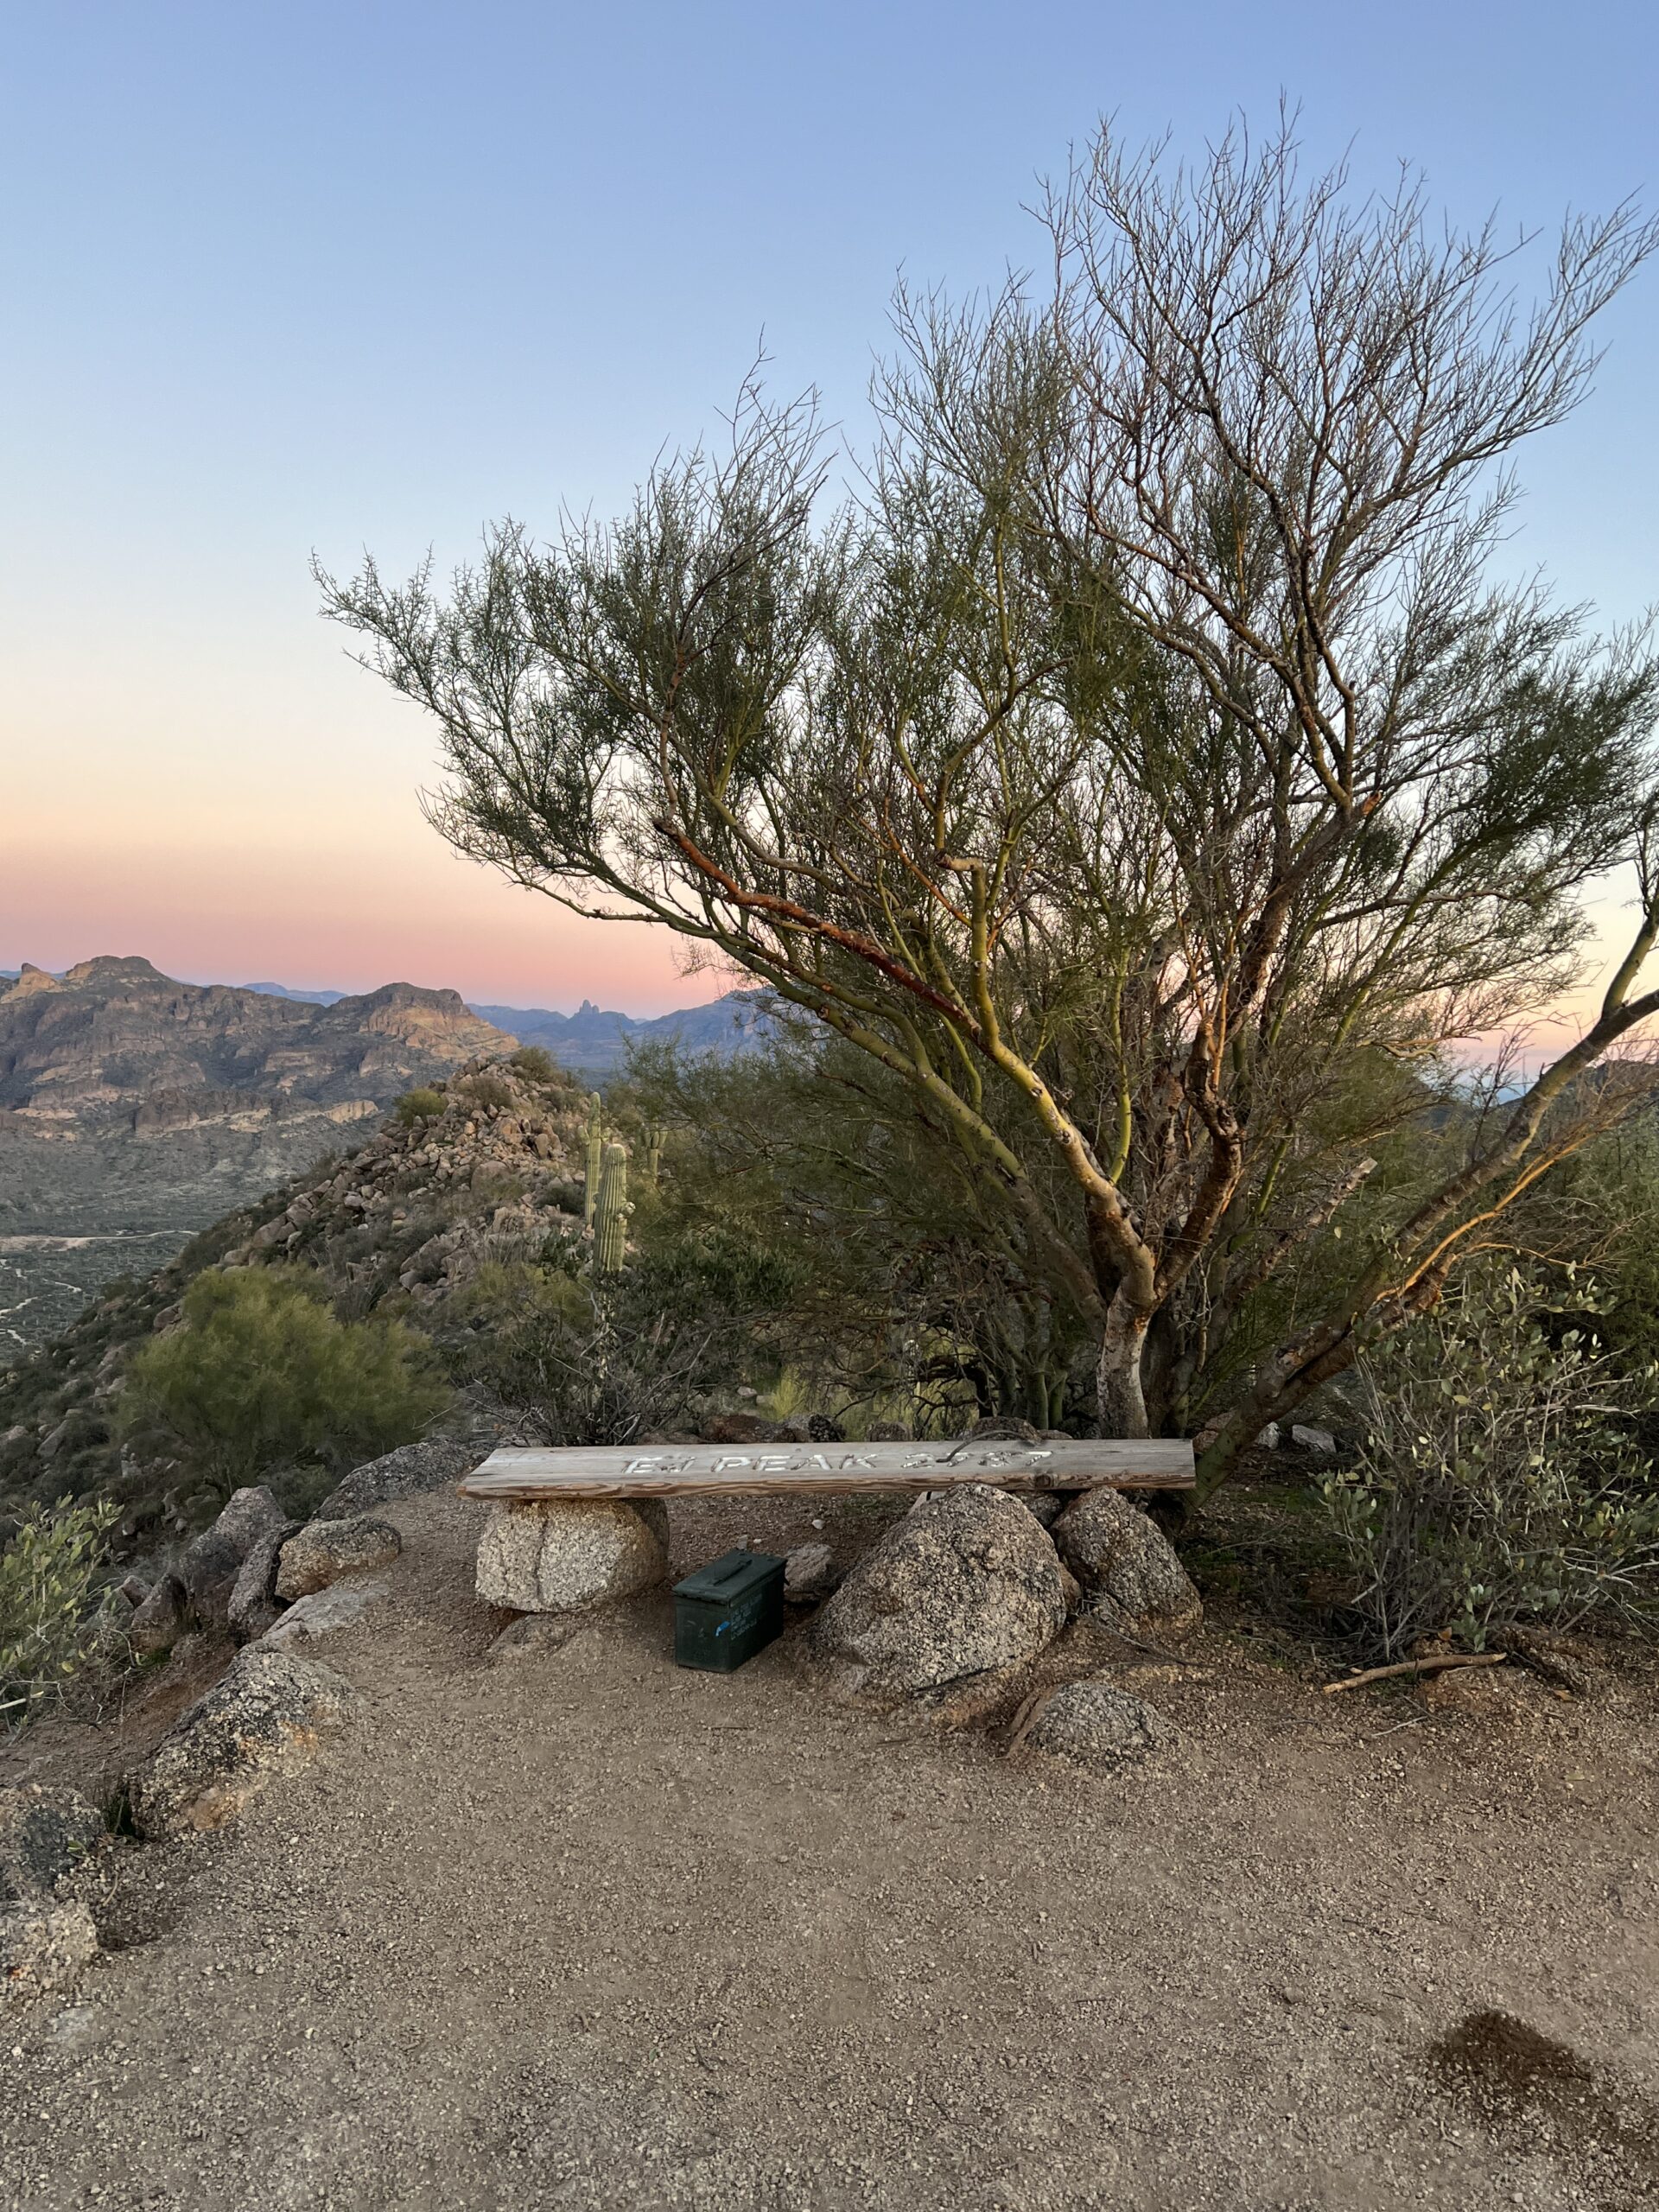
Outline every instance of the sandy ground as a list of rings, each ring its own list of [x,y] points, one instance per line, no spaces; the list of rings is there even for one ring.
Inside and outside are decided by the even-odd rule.
[[[1659,2202],[1659,1942],[1656,1936],[1656,1721],[1650,1682],[1613,1675],[1581,1703],[1506,1669],[1465,1677],[1436,1705],[1395,1689],[1329,1698],[1236,1637],[1207,1631],[1196,1669],[1128,1675],[1182,1732],[1156,1764],[1105,1779],[1001,1749],[999,1740],[823,1709],[783,1642],[732,1678],[676,1670],[665,1599],[592,1620],[561,1650],[493,1663],[483,1656],[499,1622],[470,1594],[474,1509],[441,1496],[393,1508],[407,1546],[378,1613],[314,1649],[365,1693],[367,1721],[307,1774],[275,1785],[232,1836],[182,1847],[119,1847],[100,1915],[111,1949],[76,1991],[0,2024],[0,2202],[7,2207],[709,2208],[709,2212],[1142,2207],[1162,2212],[1619,2208]],[[36,1730],[11,1757],[11,1772],[114,1769],[192,1690],[179,1669],[116,1731]],[[752,1501],[676,1521],[682,1568],[747,1534],[774,1548],[813,1532]],[[849,1505],[826,1533],[844,1545],[874,1525]]]

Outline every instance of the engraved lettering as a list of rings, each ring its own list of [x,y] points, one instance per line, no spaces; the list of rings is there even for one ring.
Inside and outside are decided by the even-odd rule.
[[[733,1468],[748,1468],[752,1464],[748,1455],[722,1455],[715,1460],[713,1471],[716,1475]]]
[[[760,1456],[755,1463],[757,1472],[770,1473],[786,1471],[790,1464],[786,1454],[776,1454]]]

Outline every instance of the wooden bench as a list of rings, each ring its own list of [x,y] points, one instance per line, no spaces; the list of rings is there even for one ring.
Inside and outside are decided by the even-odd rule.
[[[659,1447],[499,1448],[458,1485],[463,1497],[512,1503],[882,1491],[936,1491],[958,1484],[982,1484],[1016,1492],[1192,1488],[1195,1480],[1192,1446],[1184,1440],[1121,1440],[1065,1439],[1037,1445],[983,1438],[951,1442]]]

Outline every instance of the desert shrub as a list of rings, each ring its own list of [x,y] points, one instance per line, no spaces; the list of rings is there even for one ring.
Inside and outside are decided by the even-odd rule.
[[[516,1095],[511,1084],[499,1075],[485,1071],[459,1079],[452,1087],[454,1097],[469,1110],[482,1111],[493,1108],[505,1109],[517,1103]]]
[[[410,1128],[418,1120],[436,1118],[444,1112],[445,1101],[442,1094],[429,1085],[411,1089],[397,1101],[394,1111],[398,1123],[404,1128]]]
[[[102,1503],[92,1505],[62,1504],[28,1514],[0,1554],[0,1721],[14,1726],[92,1662],[96,1655],[95,1599],[107,1554],[113,1506]]]
[[[579,1278],[565,1268],[520,1264],[487,1265],[447,1305],[442,1340],[453,1374],[458,1382],[481,1385],[518,1413],[543,1441],[556,1446],[618,1445],[681,1423],[695,1399],[709,1387],[715,1323],[669,1309],[633,1272],[601,1282]]]
[[[557,1081],[560,1072],[549,1052],[541,1046],[529,1046],[518,1047],[510,1057],[510,1064],[515,1070],[534,1082],[546,1084]]]
[[[1478,1649],[1506,1624],[1531,1620],[1564,1628],[1598,1611],[1652,1620],[1659,1555],[1659,1490],[1637,1430],[1659,1400],[1659,1370],[1624,1368],[1592,1336],[1597,1296],[1572,1281],[1552,1291],[1517,1269],[1466,1281],[1433,1315],[1359,1370],[1359,1393],[1367,1433],[1354,1468],[1324,1485],[1334,1535],[1358,1580],[1353,1602],[1377,1651],[1392,1656],[1425,1636],[1450,1632]]]
[[[395,1320],[342,1322],[311,1280],[276,1268],[201,1274],[186,1295],[182,1325],[145,1346],[132,1359],[122,1405],[128,1435],[174,1454],[217,1494],[286,1465],[341,1466],[372,1457],[419,1436],[442,1411],[448,1395],[420,1338]]]

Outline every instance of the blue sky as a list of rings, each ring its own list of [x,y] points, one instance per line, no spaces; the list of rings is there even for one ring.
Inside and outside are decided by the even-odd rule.
[[[1412,157],[1456,220],[1541,224],[1654,187],[1656,16],[1627,5],[1236,6],[633,6],[65,3],[3,11],[0,506],[0,963],[143,950],[176,972],[366,987],[397,973],[486,998],[569,1006],[586,995],[645,1011],[709,990],[639,932],[583,930],[447,855],[415,805],[432,753],[423,721],[351,665],[316,613],[308,556],[349,567],[366,543],[392,564],[464,556],[487,517],[620,503],[659,445],[695,437],[729,399],[764,330],[779,384],[822,386],[830,413],[855,433],[895,272],[964,289],[1041,252],[1024,203],[1103,112],[1194,151],[1238,109],[1265,120],[1283,92],[1301,102],[1313,157],[1353,147],[1361,184]],[[1659,353],[1659,270],[1649,270],[1606,320],[1611,353],[1579,420],[1522,458],[1528,497],[1512,557],[1622,620],[1659,594],[1652,364]]]

